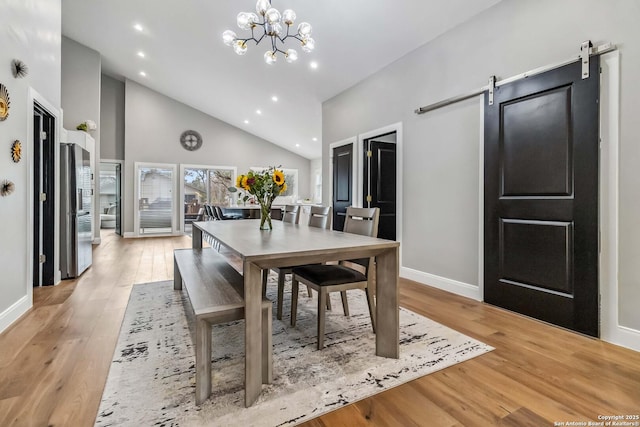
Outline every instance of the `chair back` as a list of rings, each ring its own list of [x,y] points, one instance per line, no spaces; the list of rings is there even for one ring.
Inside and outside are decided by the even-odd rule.
[[[299,223],[300,209],[300,205],[285,205],[284,212],[283,211],[282,221],[288,223],[297,224]]]
[[[213,213],[216,220],[222,220],[223,218],[223,214],[221,208],[218,206],[212,206]]]
[[[311,206],[309,219],[308,226],[320,228],[324,228],[329,229],[331,224],[331,214],[332,208],[329,206]]]
[[[345,224],[343,230],[345,232],[373,237],[377,237],[380,209],[378,208],[363,208],[347,207]],[[370,270],[368,266],[372,265],[373,257],[371,258],[353,259],[348,261],[363,266],[366,270],[365,274],[368,278]]]
[[[206,204],[203,204],[207,218],[207,219],[212,220],[215,218],[212,211],[211,207],[208,203],[204,203]]]
[[[343,230],[344,232],[368,236],[377,237],[380,209],[378,208],[363,208],[347,207],[346,218]]]
[[[203,221],[205,213],[205,209],[204,207],[200,207],[197,214],[196,219],[195,217],[194,221]]]

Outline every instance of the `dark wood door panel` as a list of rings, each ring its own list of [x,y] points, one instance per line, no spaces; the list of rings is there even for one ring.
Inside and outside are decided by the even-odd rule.
[[[332,197],[333,213],[332,228],[339,231],[343,230],[346,214],[346,208],[352,205],[353,201],[353,196],[352,192],[353,184],[353,144],[347,144],[333,149],[333,182]]]
[[[568,297],[573,294],[573,224],[569,222],[559,222],[501,219],[499,237],[499,269],[498,276],[511,282],[531,286],[543,292],[550,290],[565,293]]]
[[[498,87],[492,106],[485,95],[485,254],[484,297],[487,302],[593,336],[599,336],[598,288],[598,131],[599,59],[595,57],[590,60],[590,78],[582,80],[580,62]]]
[[[501,165],[503,196],[540,195],[553,195],[568,196],[573,193],[572,173],[571,102],[572,93],[571,85],[538,93],[503,104],[501,110],[502,135],[500,139],[502,156]]]

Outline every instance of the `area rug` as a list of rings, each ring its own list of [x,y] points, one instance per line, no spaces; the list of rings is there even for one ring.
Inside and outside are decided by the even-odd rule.
[[[96,421],[98,426],[292,426],[414,379],[488,352],[491,347],[408,310],[400,309],[400,360],[375,356],[375,336],[372,331],[364,291],[349,292],[350,317],[344,317],[338,293],[333,296],[333,310],[327,312],[325,348],[319,352],[316,348],[316,327],[317,295],[309,299],[303,286],[300,291],[297,326],[293,328],[289,325],[290,301],[290,287],[286,287],[283,322],[276,320],[274,302],[273,341],[273,384],[264,385],[259,400],[250,408],[244,408],[244,320],[213,327],[212,383],[213,391],[211,398],[199,407],[195,405],[195,356],[192,340],[193,332],[193,316],[185,290],[175,292],[170,281],[134,285],[125,315]],[[268,296],[275,301],[275,278],[272,274],[269,279]]]

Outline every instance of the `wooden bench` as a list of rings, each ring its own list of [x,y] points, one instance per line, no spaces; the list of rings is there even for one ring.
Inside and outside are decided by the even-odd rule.
[[[184,249],[174,250],[174,289],[179,290],[185,285],[196,319],[195,351],[196,355],[196,404],[199,405],[209,397],[211,392],[212,325],[244,319],[244,290],[243,277],[226,262],[225,258],[210,248],[203,249]],[[262,381],[264,385],[272,382],[272,302],[264,297],[262,305]]]

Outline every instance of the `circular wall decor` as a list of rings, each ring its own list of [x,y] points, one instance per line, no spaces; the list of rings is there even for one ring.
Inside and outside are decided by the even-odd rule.
[[[22,61],[18,59],[14,59],[12,62],[12,72],[15,78],[22,78],[28,75],[28,68],[26,64]]]
[[[15,184],[11,181],[7,180],[3,180],[1,184],[0,185],[0,196],[5,197],[10,195],[15,189]]]
[[[15,163],[17,163],[20,161],[22,152],[21,142],[17,139],[12,145],[12,158]]]
[[[194,151],[198,149],[202,146],[202,138],[200,134],[196,131],[192,130],[186,130],[181,134],[180,138],[180,142],[183,148],[190,151]]]
[[[0,122],[6,119],[9,113],[10,101],[9,94],[6,87],[0,83]]]

